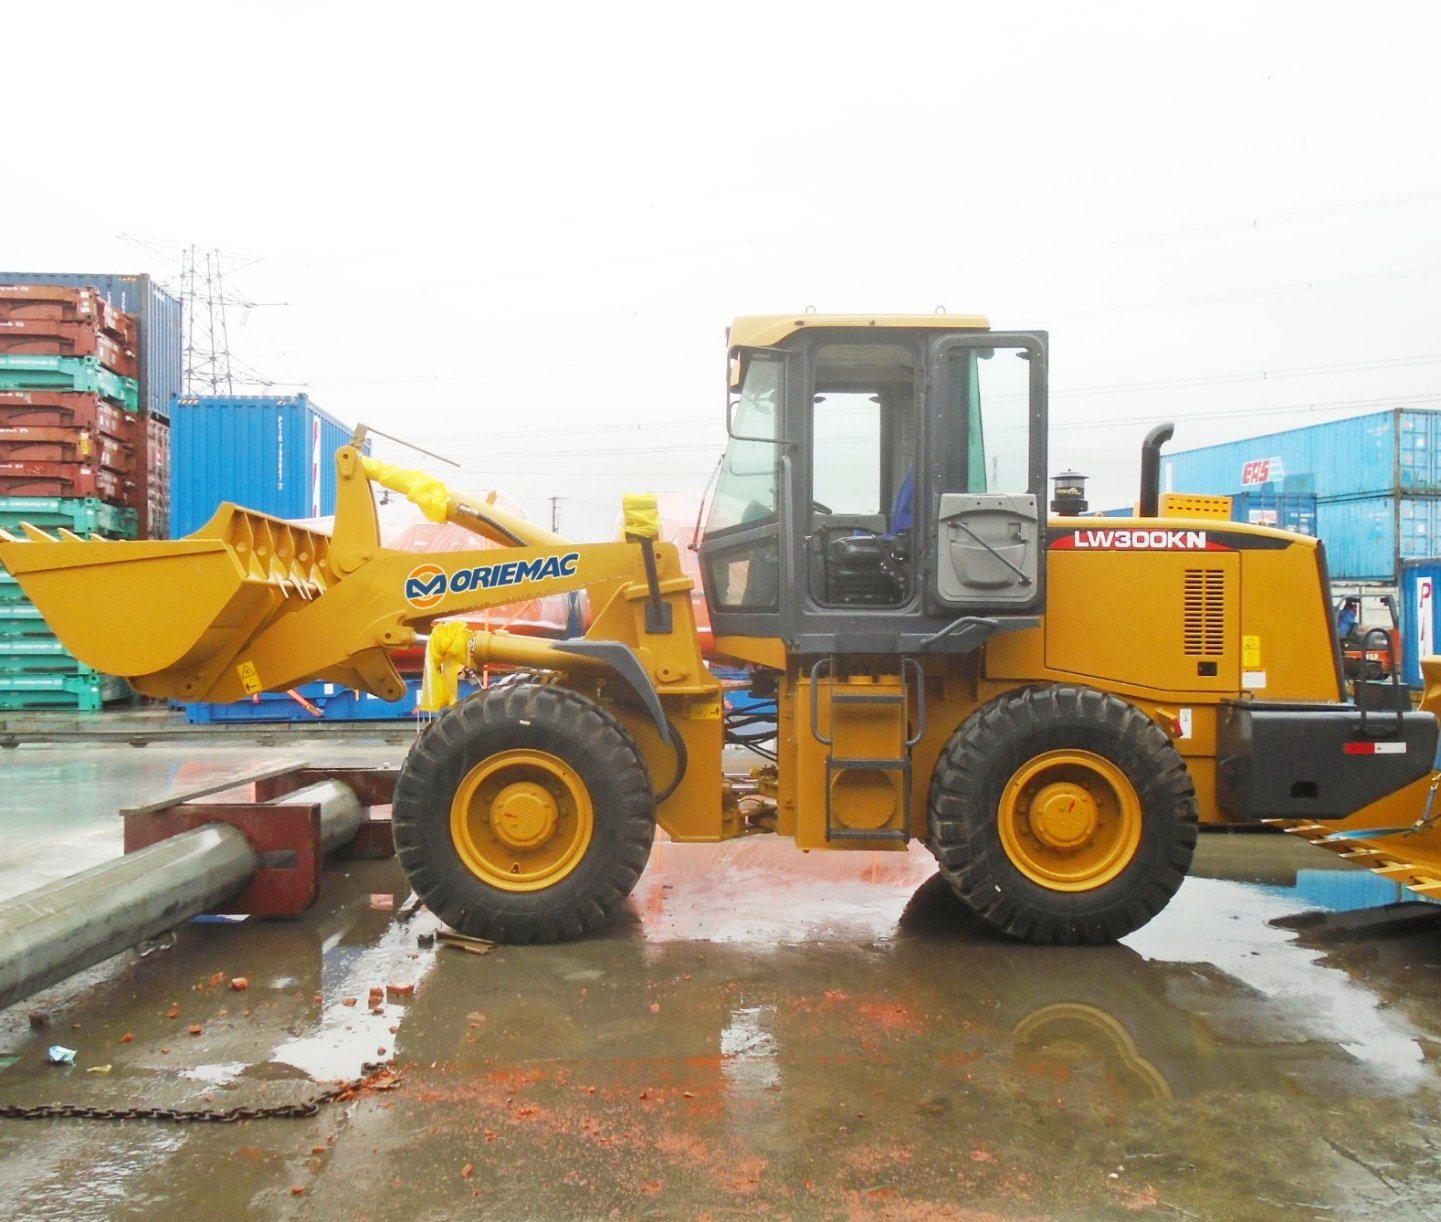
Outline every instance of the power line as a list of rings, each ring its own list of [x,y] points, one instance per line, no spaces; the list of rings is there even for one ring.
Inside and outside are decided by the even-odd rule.
[[[1376,369],[1413,367],[1441,362],[1441,354],[1421,355],[1336,364],[1301,366],[1234,374],[1207,375],[1140,382],[1120,383],[1051,392],[1051,399],[1214,385],[1236,384],[1250,381],[1267,381],[1320,374],[1367,371]]]
[[[1116,383],[1066,389],[1051,388],[1051,400],[1158,390],[1274,381],[1314,375],[1414,367],[1441,362],[1441,353],[1410,355],[1366,361],[1295,366],[1272,370],[1258,370],[1232,374],[1201,375],[1144,381]],[[584,437],[648,432],[654,430],[720,428],[720,414],[718,409],[704,417],[605,425],[574,424],[492,432],[416,434],[412,438],[419,443],[439,443],[451,445],[502,440],[540,439],[553,436]]]
[[[1359,408],[1381,411],[1394,407],[1413,405],[1441,399],[1441,391],[1424,394],[1389,397],[1380,402],[1375,397],[1306,404],[1295,404],[1264,408],[1250,408],[1221,411],[1177,413],[1177,419],[1183,421],[1211,420],[1244,417],[1251,418],[1320,411],[1337,411]],[[1102,427],[1139,426],[1157,421],[1156,412],[1144,417],[1121,417],[1060,423],[1051,421],[1050,430],[1091,429]]]

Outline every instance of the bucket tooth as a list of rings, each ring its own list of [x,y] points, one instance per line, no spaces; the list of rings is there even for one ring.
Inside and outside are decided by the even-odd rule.
[[[70,530],[63,527],[58,527],[57,532],[58,538],[64,541],[77,542],[86,542],[84,537]]]
[[[38,528],[27,522],[22,521],[19,526],[29,540],[36,542],[44,542],[48,543],[58,541]]]
[[[20,542],[19,538],[2,528],[0,528],[0,542]]]

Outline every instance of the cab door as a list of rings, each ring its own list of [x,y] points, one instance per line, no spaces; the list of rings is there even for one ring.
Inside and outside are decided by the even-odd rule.
[[[1021,613],[1040,610],[1044,597],[1047,380],[1044,332],[990,333],[938,337],[931,345],[926,486],[929,490],[927,539],[932,565],[926,592],[927,611],[934,616]]]

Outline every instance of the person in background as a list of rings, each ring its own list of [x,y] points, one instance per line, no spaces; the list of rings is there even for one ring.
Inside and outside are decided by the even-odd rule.
[[[1360,603],[1359,599],[1352,597],[1344,598],[1338,613],[1336,626],[1338,639],[1344,642],[1350,638],[1356,629],[1359,621]]]

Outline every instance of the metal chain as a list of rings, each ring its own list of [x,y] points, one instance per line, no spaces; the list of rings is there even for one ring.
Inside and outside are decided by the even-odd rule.
[[[32,1106],[0,1105],[0,1118],[24,1120],[54,1119],[119,1120],[152,1120],[173,1123],[231,1123],[248,1120],[277,1118],[302,1119],[316,1115],[321,1107],[360,1090],[366,1085],[370,1075],[385,1067],[382,1063],[364,1063],[361,1077],[337,1085],[305,1101],[257,1107],[239,1106],[223,1110],[193,1110],[153,1107],[108,1108],[56,1103]]]

